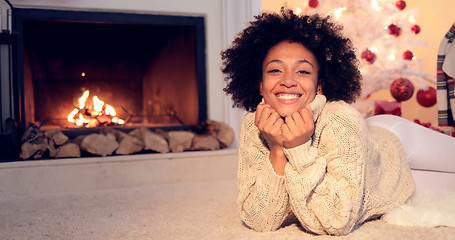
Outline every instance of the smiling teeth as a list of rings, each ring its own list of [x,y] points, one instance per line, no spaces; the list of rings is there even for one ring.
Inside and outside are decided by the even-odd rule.
[[[280,94],[282,95],[278,95],[277,98],[281,100],[290,100],[299,98],[299,95],[293,94]]]

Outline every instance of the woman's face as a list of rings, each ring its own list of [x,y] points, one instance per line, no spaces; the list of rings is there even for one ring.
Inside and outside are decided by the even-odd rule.
[[[290,116],[294,112],[304,107],[312,101],[316,96],[318,85],[318,74],[319,66],[313,53],[301,44],[295,42],[283,41],[272,47],[268,52],[262,64],[262,81],[260,84],[260,93],[263,97],[266,103],[276,110],[282,117]]]

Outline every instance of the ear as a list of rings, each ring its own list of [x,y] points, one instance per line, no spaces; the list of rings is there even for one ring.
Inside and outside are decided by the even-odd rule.
[[[322,80],[320,80],[318,81],[317,90],[317,94],[319,95],[323,95],[322,88]]]
[[[260,81],[259,84],[260,90],[259,88],[260,92],[260,95],[263,96],[263,92],[262,81]]]
[[[324,94],[322,92],[322,85],[320,84],[318,84],[318,88],[316,89],[318,89],[316,93],[319,95],[320,95]]]

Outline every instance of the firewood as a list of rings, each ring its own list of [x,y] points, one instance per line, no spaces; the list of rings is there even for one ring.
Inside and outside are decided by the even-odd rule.
[[[114,134],[110,133],[106,135],[102,134],[91,134],[83,137],[81,141],[78,139],[80,142],[79,147],[83,150],[93,154],[103,156],[112,155],[112,154],[119,146],[119,145],[116,140]]]
[[[169,137],[169,147],[172,152],[182,152],[191,148],[192,140],[195,134],[191,132],[185,131],[172,131],[168,133]]]
[[[117,142],[121,142],[121,141],[124,137],[128,136],[128,134],[116,129],[108,127],[103,127],[100,129],[100,133],[104,135],[111,134],[113,134],[115,137],[117,141]]]
[[[129,135],[134,136],[141,140],[144,144],[144,149],[147,150],[152,150],[161,153],[165,153],[169,152],[169,148],[168,143],[164,137],[161,134],[155,133],[151,131],[144,127],[143,128],[139,128],[134,130],[129,133]]]
[[[215,121],[205,120],[207,121],[202,122],[200,125],[196,126],[196,132],[199,134],[209,134],[215,136],[216,136],[217,133],[219,129],[219,123]]]
[[[145,137],[145,149],[147,150],[151,150],[162,153],[166,153],[169,152],[169,145],[165,138],[161,135],[150,131],[147,131]]]
[[[36,158],[40,158],[46,151],[47,149],[47,145],[45,144],[35,144],[27,142],[24,142],[21,147],[21,151],[20,158],[23,159],[29,159],[32,157],[36,159]]]
[[[80,149],[78,145],[74,143],[68,143],[64,145],[59,147],[56,151],[56,153],[55,157],[57,158],[76,157],[80,157],[81,155]]]
[[[33,123],[29,123],[23,135],[22,136],[21,141],[22,143],[27,142],[32,143],[39,144],[40,138],[42,138],[44,137],[44,133],[41,131],[37,125]]]
[[[56,156],[56,146],[53,139],[49,139],[51,140],[48,139],[48,144],[47,145],[49,152],[49,156],[53,158],[54,157]]]
[[[144,144],[142,141],[135,137],[134,137],[127,134],[120,140],[119,148],[115,151],[116,154],[120,154],[125,155],[131,154],[139,152],[144,148]]]
[[[161,129],[157,129],[156,128],[155,133],[160,135],[165,139],[168,141],[169,137],[168,134],[169,133]]]
[[[211,135],[202,135],[198,134],[193,137],[192,144],[192,149],[195,150],[215,150],[220,149],[220,143],[217,139],[217,138]]]
[[[143,142],[144,142],[145,136],[145,134],[147,130],[147,128],[143,127],[139,127],[141,128],[137,128],[129,132],[128,135],[135,137]]]
[[[221,147],[221,148],[225,148],[230,146],[233,142],[234,141],[235,133],[233,129],[227,124],[222,122],[218,122],[219,126],[219,128],[216,138],[220,141]]]
[[[60,146],[64,144],[68,141],[69,138],[58,129],[52,129],[45,132],[44,135],[50,139],[52,139],[56,146]]]

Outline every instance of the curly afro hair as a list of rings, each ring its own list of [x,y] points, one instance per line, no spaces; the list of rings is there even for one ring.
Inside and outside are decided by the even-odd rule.
[[[351,41],[342,35],[342,27],[331,22],[329,17],[322,17],[318,15],[306,16],[295,15],[292,10],[282,8],[280,14],[274,13],[263,13],[255,17],[254,21],[235,38],[231,47],[221,53],[223,62],[222,72],[226,74],[225,80],[228,85],[223,89],[227,94],[231,94],[234,102],[234,107],[239,107],[249,111],[255,111],[262,97],[259,90],[259,86],[262,79],[262,63],[269,49],[281,42],[286,40],[301,43],[315,55],[319,65],[318,77],[322,90],[328,101],[342,100],[349,103],[354,102],[361,90],[361,75],[358,69],[358,62]]]

